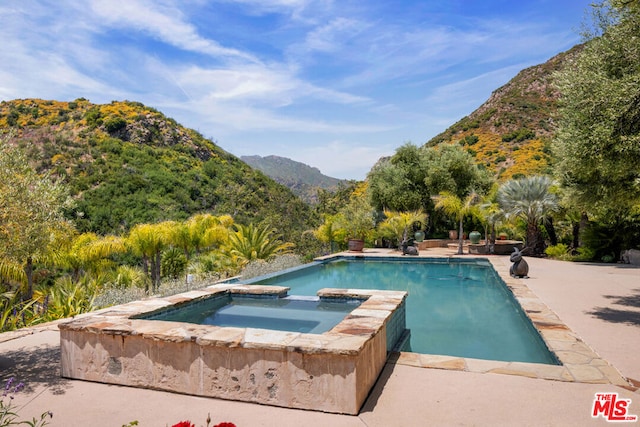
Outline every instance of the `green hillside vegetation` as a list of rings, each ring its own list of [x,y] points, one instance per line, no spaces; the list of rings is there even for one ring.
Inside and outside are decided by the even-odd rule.
[[[340,185],[346,185],[346,181],[330,177],[322,174],[320,170],[302,163],[286,158],[272,155],[263,157],[259,156],[242,156],[241,159],[254,168],[259,170],[279,183],[291,189],[293,193],[309,204],[318,204],[318,190],[320,189],[332,192],[337,190]]]
[[[37,171],[48,171],[67,185],[75,202],[73,208],[65,212],[68,219],[72,220],[79,231],[103,234],[126,232],[137,223],[151,223],[163,220],[183,220],[196,213],[229,214],[239,223],[260,223],[277,224],[287,240],[299,243],[301,233],[315,223],[312,211],[286,188],[245,164],[193,130],[187,129],[155,110],[135,102],[114,102],[104,105],[95,105],[84,99],[67,102],[27,99],[0,103],[0,131],[10,136],[8,142],[25,148]]]
[[[318,225],[318,209],[313,210],[289,190],[225,151],[193,130],[187,129],[155,110],[135,102],[115,102],[105,105],[95,105],[84,99],[68,102],[29,99],[0,102],[0,331],[74,315],[100,307],[152,294],[166,294],[189,288],[194,281],[201,286],[249,268],[255,273],[299,264],[304,257],[317,255],[321,245],[307,231]],[[331,206],[340,199],[324,194],[324,205]]]
[[[578,45],[570,50],[562,53],[541,64],[523,70],[505,85],[494,91],[489,99],[475,111],[426,143],[425,146],[433,146],[443,143],[453,143],[460,144],[475,158],[477,163],[494,172],[500,181],[535,174],[552,174],[551,142],[556,129],[555,123],[557,116],[560,93],[554,83],[555,73],[572,61],[583,50],[583,45]]]

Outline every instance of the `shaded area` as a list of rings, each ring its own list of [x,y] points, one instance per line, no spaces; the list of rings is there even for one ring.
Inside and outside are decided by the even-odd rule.
[[[640,289],[635,289],[631,292],[636,292],[636,294],[625,296],[604,295],[606,299],[618,299],[612,302],[615,304],[640,308]]]
[[[622,323],[634,326],[640,326],[640,312],[633,311],[627,310],[620,310],[614,309],[607,307],[597,307],[592,311],[586,313],[601,319],[608,322],[617,323]]]
[[[14,377],[16,382],[23,382],[25,385],[24,392],[33,393],[36,387],[40,385],[49,388],[52,394],[64,394],[66,389],[70,385],[70,381],[60,376],[60,346],[46,346],[34,348],[23,348],[6,352],[0,353],[0,380],[3,387],[6,382],[9,378]]]
[[[619,309],[608,307],[596,307],[591,311],[585,313],[605,321],[615,323],[622,323],[634,326],[640,326],[640,311],[624,309]],[[640,289],[633,289],[633,294],[625,296],[613,295],[604,295],[605,298],[612,300],[612,304],[633,308],[640,308]]]
[[[360,413],[370,412],[374,412],[376,406],[383,393],[385,386],[391,377],[397,361],[399,359],[400,353],[392,352],[378,378],[371,389],[367,398],[360,409]]]

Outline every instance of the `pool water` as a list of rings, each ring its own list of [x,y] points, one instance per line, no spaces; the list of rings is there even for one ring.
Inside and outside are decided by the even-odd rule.
[[[401,290],[410,292],[406,304],[406,323],[411,332],[410,351],[426,354],[446,355],[493,360],[554,364],[559,364],[501,279],[488,261],[480,259],[454,260],[424,259],[364,260],[355,258],[318,264],[249,282],[253,284],[287,286],[291,288],[290,295],[315,295],[319,289],[326,288]]]
[[[249,328],[256,328],[318,334],[328,331],[343,320],[346,316],[359,305],[360,301],[355,300],[340,302],[322,300],[316,297],[308,298],[301,297],[271,298],[259,298],[243,296],[227,296],[207,299],[174,309],[140,317],[149,320],[160,320],[193,323],[197,324]]]

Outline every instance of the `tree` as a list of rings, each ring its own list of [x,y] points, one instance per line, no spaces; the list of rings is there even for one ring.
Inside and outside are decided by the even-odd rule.
[[[549,191],[552,183],[551,179],[546,176],[532,176],[506,182],[499,188],[497,198],[499,205],[508,217],[516,217],[525,221],[527,229],[526,234],[526,246],[531,251],[530,255],[543,255],[545,248],[545,243],[541,233],[540,226],[545,218],[558,209],[558,197]]]
[[[151,278],[152,287],[152,291],[157,291],[160,285],[161,273],[161,255],[163,250],[170,244],[172,235],[171,231],[175,226],[174,221],[167,221],[155,224],[138,224],[132,228],[126,240],[127,245],[134,253],[142,258],[143,268],[145,274]],[[146,285],[145,292],[150,291]]]
[[[183,250],[185,257],[189,260],[192,253],[199,255],[201,251],[215,244],[219,245],[223,243],[227,240],[230,228],[233,224],[233,218],[228,215],[217,217],[210,214],[196,214],[183,223],[177,223],[172,232],[172,243],[177,247]]]
[[[239,224],[235,224],[237,231],[229,235],[229,253],[231,256],[238,257],[242,262],[246,262],[257,259],[269,260],[277,255],[290,253],[294,245],[292,243],[282,242],[273,229],[268,226],[259,227],[252,224],[246,226]]]
[[[459,199],[464,199],[472,193],[485,194],[491,187],[493,179],[489,171],[477,165],[474,158],[458,144],[442,144],[424,150],[424,159],[427,169],[425,183],[433,195],[445,192],[455,194]]]
[[[353,194],[349,203],[341,209],[338,215],[338,227],[344,230],[347,239],[366,240],[370,233],[375,228],[375,219],[373,209],[364,195]]]
[[[408,143],[400,147],[391,158],[382,160],[375,165],[369,173],[367,178],[369,185],[368,190],[373,206],[380,211],[387,209],[398,211],[408,211],[421,209],[428,210],[432,207],[429,187],[424,183],[428,168],[423,160],[424,155],[423,150],[412,144]]]
[[[396,240],[399,244],[408,237],[407,235],[409,228],[418,222],[423,223],[427,221],[427,215],[421,211],[417,211],[401,212],[384,210],[385,220],[379,224],[378,229],[382,236],[389,239]]]
[[[433,147],[417,147],[409,143],[399,148],[390,159],[379,162],[368,175],[370,196],[373,206],[379,210],[387,209],[397,211],[421,210],[429,215],[431,226],[435,220],[433,196],[445,191],[463,199],[472,191],[482,194],[490,188],[493,179],[487,170],[479,167],[472,156],[457,144],[443,144]]]
[[[346,240],[346,231],[338,226],[341,221],[339,214],[332,215],[326,214],[324,217],[324,222],[317,229],[313,230],[313,235],[322,242],[328,244],[330,253],[336,252],[336,248],[335,243]]]
[[[66,241],[64,245],[56,252],[56,264],[61,267],[71,270],[71,279],[73,283],[77,283],[82,273],[89,271],[93,273],[99,272],[105,265],[105,260],[113,254],[125,252],[126,247],[123,239],[115,236],[99,236],[93,233],[82,233]]]
[[[640,144],[640,46],[637,39],[640,32],[640,11],[637,1],[613,1],[609,3],[616,8],[616,22],[606,21],[603,35],[588,42],[579,57],[569,66],[555,75],[555,82],[561,94],[557,135],[553,145],[557,160],[555,173],[561,184],[569,191],[573,202],[581,209],[594,215],[624,217],[640,204]]]
[[[33,296],[33,283],[34,263],[51,259],[51,250],[55,237],[60,237],[55,230],[67,230],[71,228],[63,217],[63,208],[70,206],[67,190],[61,183],[53,181],[48,174],[39,175],[29,164],[24,151],[9,144],[8,138],[0,142],[0,259],[4,260],[2,264],[21,265],[24,271],[24,279],[22,297],[25,301]]]
[[[457,221],[459,225],[458,238],[458,254],[463,254],[463,221],[466,216],[474,214],[477,210],[476,204],[480,201],[480,196],[475,191],[470,191],[463,199],[456,194],[447,191],[443,191],[438,196],[434,196],[434,200],[436,201],[435,207],[442,210],[448,215],[453,216]]]

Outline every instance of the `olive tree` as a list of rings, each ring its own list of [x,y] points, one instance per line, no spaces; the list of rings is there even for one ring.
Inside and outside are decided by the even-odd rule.
[[[640,32],[640,11],[636,2],[611,1],[618,12],[618,23],[606,27],[602,36],[589,41],[575,61],[554,76],[561,95],[557,135],[553,146],[557,158],[555,173],[561,184],[570,191],[573,202],[582,209],[595,215],[604,214],[624,215],[640,203],[640,144],[640,46],[637,39]]]
[[[463,200],[473,193],[484,194],[491,186],[493,179],[490,172],[476,164],[474,158],[457,144],[443,144],[432,147],[418,147],[409,143],[400,147],[391,158],[382,160],[376,165],[368,175],[369,191],[373,205],[377,210],[410,211],[421,210],[429,216],[431,226],[437,218],[433,197],[445,191]]]
[[[596,244],[599,254],[616,254],[624,249],[640,245],[639,223],[640,219],[640,153],[640,46],[637,39],[640,32],[640,7],[638,1],[613,0],[599,4],[611,7],[614,13],[607,15],[615,19],[599,20],[601,36],[588,41],[580,55],[567,67],[555,76],[556,84],[561,94],[557,134],[553,146],[556,158],[555,175],[565,191],[572,208],[580,212],[581,220],[580,238],[593,250]]]
[[[51,259],[53,245],[57,238],[61,238],[65,231],[73,228],[63,219],[63,209],[70,203],[67,190],[61,183],[53,181],[48,174],[38,174],[29,164],[28,159],[23,150],[10,144],[8,138],[0,139],[0,257],[3,265],[20,265],[24,272],[24,282],[21,294],[24,300],[31,299],[33,292],[34,263]]]

